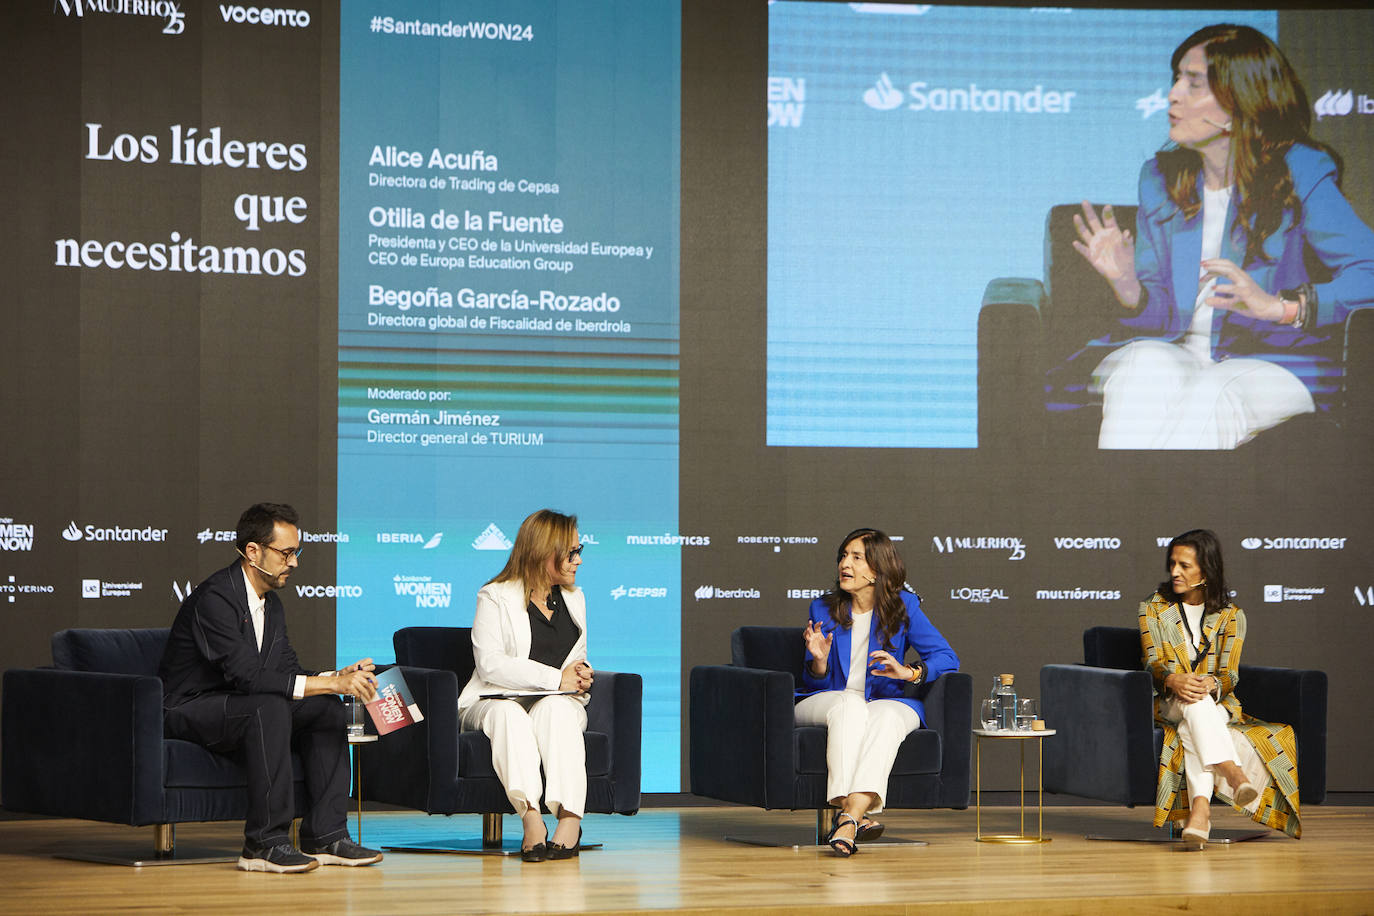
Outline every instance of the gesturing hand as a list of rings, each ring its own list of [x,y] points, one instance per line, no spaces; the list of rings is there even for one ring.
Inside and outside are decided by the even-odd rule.
[[[1140,296],[1140,286],[1135,269],[1135,242],[1130,232],[1119,228],[1111,205],[1104,205],[1100,219],[1090,202],[1082,201],[1082,214],[1075,214],[1073,220],[1078,239],[1073,242],[1074,247],[1103,278],[1107,280],[1122,303],[1134,308]]]
[[[803,635],[806,648],[812,659],[810,667],[813,674],[822,675],[826,672],[828,665],[828,657],[833,640],[833,634],[826,634],[819,622],[809,622]]]
[[[875,675],[901,680],[910,680],[914,675],[914,671],[901,663],[891,654],[884,650],[877,650],[869,654],[869,670]]]
[[[1204,259],[1201,264],[1206,276],[1219,279],[1205,303],[1210,306],[1230,310],[1245,316],[1268,321],[1278,321],[1283,317],[1284,307],[1279,298],[1261,288],[1248,273],[1228,258]]]

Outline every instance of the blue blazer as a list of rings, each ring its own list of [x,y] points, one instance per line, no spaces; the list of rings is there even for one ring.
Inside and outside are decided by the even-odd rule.
[[[928,619],[921,609],[919,596],[904,590],[900,596],[907,609],[908,622],[892,636],[893,655],[901,662],[909,649],[915,649],[926,668],[924,683],[932,683],[943,674],[959,670],[959,659],[946,640]],[[825,676],[818,679],[811,676],[809,669],[810,653],[804,651],[802,674],[803,688],[797,691],[798,698],[826,690],[845,690],[849,675],[852,630],[841,627],[833,620],[824,599],[815,599],[809,607],[809,620],[820,624],[825,633],[833,635]],[[905,695],[906,682],[874,674],[869,669],[865,682],[865,700],[894,699],[910,705],[925,723],[925,710],[921,701]],[[868,641],[870,653],[884,648],[879,637],[876,612],[872,617]]]
[[[1374,305],[1374,233],[1357,215],[1336,184],[1336,166],[1327,154],[1309,146],[1294,145],[1286,155],[1296,195],[1303,205],[1297,221],[1288,212],[1278,230],[1265,241],[1263,249],[1270,260],[1244,263],[1244,234],[1237,231],[1235,202],[1230,209],[1221,255],[1242,266],[1262,288],[1274,294],[1312,281],[1303,257],[1308,248],[1331,275],[1329,280],[1314,284],[1318,303],[1315,324],[1310,331],[1247,317],[1220,308],[1215,311],[1212,330],[1212,358],[1219,360],[1234,356],[1258,357],[1283,365],[1307,385],[1319,407],[1326,410],[1341,387],[1340,330],[1351,310]],[[1202,213],[1188,221],[1168,197],[1163,174],[1153,158],[1141,170],[1135,268],[1149,299],[1143,308],[1120,322],[1132,340],[1147,336],[1181,340],[1190,324],[1196,298],[1202,241]]]

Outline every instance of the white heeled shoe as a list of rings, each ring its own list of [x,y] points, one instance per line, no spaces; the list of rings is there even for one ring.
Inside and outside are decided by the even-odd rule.
[[[1184,851],[1201,851],[1205,849],[1210,836],[1210,819],[1202,829],[1191,827],[1184,827],[1181,832],[1183,847]]]
[[[1236,788],[1234,799],[1236,807],[1244,809],[1249,807],[1258,798],[1260,793],[1258,788],[1252,783],[1247,781]]]

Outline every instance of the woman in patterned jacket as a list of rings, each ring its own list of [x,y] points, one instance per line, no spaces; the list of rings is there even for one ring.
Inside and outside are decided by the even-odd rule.
[[[1166,552],[1168,577],[1138,612],[1144,667],[1153,677],[1156,721],[1164,730],[1154,825],[1187,819],[1182,832],[1186,849],[1204,849],[1210,834],[1210,802],[1213,794],[1258,822],[1300,837],[1295,737],[1291,726],[1264,722],[1244,714],[1236,690],[1246,626],[1245,613],[1230,601],[1219,541],[1213,531],[1197,529],[1173,537]]]

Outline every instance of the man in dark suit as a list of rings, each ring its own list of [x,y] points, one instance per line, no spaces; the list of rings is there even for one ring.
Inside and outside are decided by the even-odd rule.
[[[382,853],[356,845],[349,837],[346,824],[349,784],[345,713],[339,694],[370,701],[376,695],[372,659],[364,659],[336,672],[309,673],[301,666],[287,636],[282,603],[276,594],[297,566],[301,549],[297,513],[288,505],[261,503],[247,509],[238,521],[236,543],[241,559],[207,578],[181,603],[159,669],[164,685],[164,722],[166,735],[191,741],[239,759],[247,770],[248,802],[244,849],[237,865],[240,870],[285,873],[310,871],[321,865],[369,865],[382,860]],[[291,756],[293,745],[302,757],[309,807],[301,822],[300,850],[290,843],[289,830],[295,807]]]

